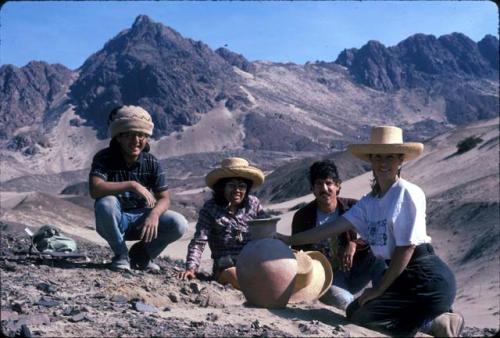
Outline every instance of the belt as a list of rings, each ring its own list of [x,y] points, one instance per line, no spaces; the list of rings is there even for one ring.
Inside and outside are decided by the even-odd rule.
[[[435,255],[434,249],[433,249],[432,245],[428,243],[424,243],[417,246],[416,246],[408,264],[412,263],[416,260],[422,257],[433,255]],[[386,260],[386,264],[389,265],[391,261],[392,260]]]

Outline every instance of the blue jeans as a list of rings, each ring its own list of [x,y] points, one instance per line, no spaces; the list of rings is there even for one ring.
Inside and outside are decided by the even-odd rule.
[[[354,295],[367,286],[370,281],[372,282],[372,287],[378,285],[387,267],[384,260],[374,257],[371,251],[367,253],[356,253],[354,257],[353,264],[351,270],[347,272],[341,271],[335,271],[334,274],[332,285],[328,291],[320,298],[320,301],[326,304],[345,310],[350,303],[354,300]]]
[[[96,230],[108,243],[116,256],[128,255],[128,249],[125,243],[126,240],[139,240],[141,229],[138,227],[149,213],[151,209],[140,209],[123,211],[119,201],[115,196],[109,195],[96,200],[95,205]],[[160,216],[159,221],[157,238],[148,243],[144,243],[144,248],[150,259],[153,259],[161,253],[167,245],[179,239],[187,231],[188,223],[184,216],[174,211],[168,210]]]

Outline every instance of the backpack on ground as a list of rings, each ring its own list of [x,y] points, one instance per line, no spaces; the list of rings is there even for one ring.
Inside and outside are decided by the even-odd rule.
[[[69,237],[62,235],[59,230],[55,227],[51,225],[43,225],[31,236],[32,242],[30,249],[30,251],[36,251],[42,253],[72,253],[77,251],[77,244],[75,240]]]

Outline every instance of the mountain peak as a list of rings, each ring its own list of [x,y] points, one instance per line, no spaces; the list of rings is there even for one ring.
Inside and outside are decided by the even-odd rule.
[[[150,112],[155,123],[155,137],[169,134],[185,125],[192,125],[200,119],[200,114],[207,112],[217,105],[220,97],[225,97],[234,106],[242,95],[235,84],[238,79],[230,64],[202,42],[186,38],[174,30],[158,22],[155,22],[145,15],[140,15],[136,19],[131,28],[123,31],[107,43],[102,50],[96,53],[84,63],[80,70],[79,77],[71,87],[71,95],[75,102],[84,102],[76,107],[76,113],[83,117],[98,129],[99,137],[106,137],[106,117],[108,112],[117,105],[122,104],[141,105]],[[246,60],[242,59],[239,64],[243,65]]]
[[[149,25],[154,24],[156,23],[152,20],[146,15],[139,15],[135,20],[132,27]]]

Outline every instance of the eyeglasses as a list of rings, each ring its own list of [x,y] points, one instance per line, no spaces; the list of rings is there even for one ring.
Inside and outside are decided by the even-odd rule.
[[[247,184],[243,182],[236,183],[234,182],[228,182],[226,185],[226,187],[232,190],[238,189],[241,190],[246,190],[247,188]]]
[[[143,140],[148,138],[148,135],[144,133],[138,132],[123,132],[125,133],[120,133],[120,136],[126,138],[130,139],[135,138],[136,138],[142,141]]]

